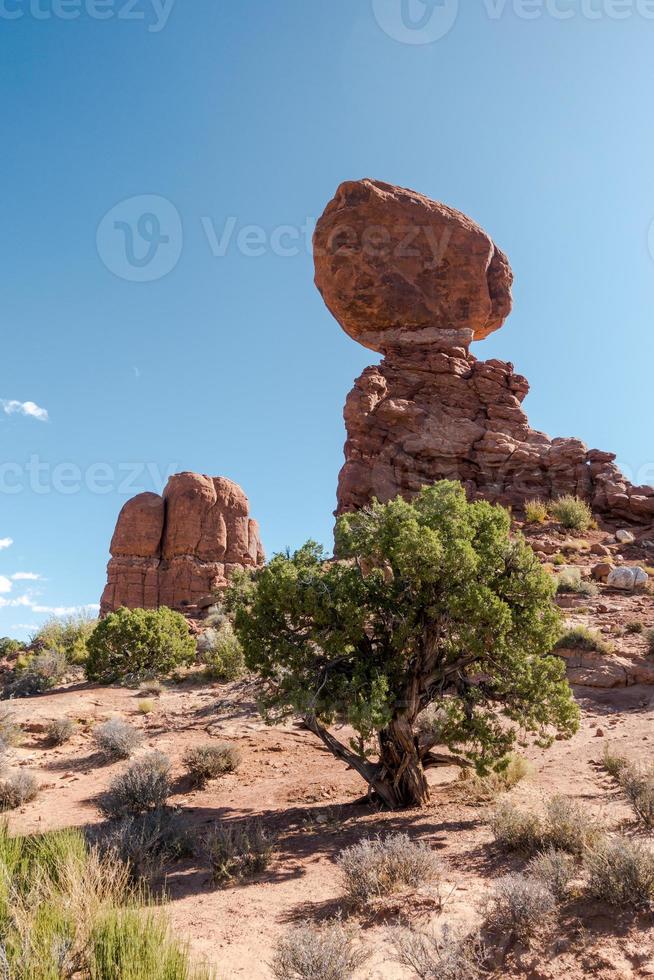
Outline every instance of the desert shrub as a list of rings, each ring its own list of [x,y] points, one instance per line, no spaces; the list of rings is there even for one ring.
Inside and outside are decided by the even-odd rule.
[[[456,785],[458,796],[466,802],[480,804],[491,802],[501,794],[511,790],[532,771],[527,759],[513,752],[506,761],[503,767],[484,776],[480,776],[475,772],[464,768]]]
[[[69,718],[60,718],[51,720],[46,727],[46,734],[51,743],[57,746],[60,746],[68,742],[75,732],[77,727],[75,723]]]
[[[586,502],[577,497],[570,495],[566,495],[559,498],[550,505],[550,511],[553,517],[567,529],[579,531],[584,531],[591,527],[593,520],[592,512]]]
[[[232,881],[239,881],[262,872],[268,867],[274,850],[274,838],[259,820],[247,820],[237,823],[216,825],[206,839],[207,849],[214,882],[222,887]]]
[[[640,907],[648,906],[654,895],[654,855],[648,846],[640,842],[623,837],[601,839],[586,855],[586,865],[588,872],[588,890],[593,897],[619,907],[625,906]]]
[[[632,621],[627,623],[625,627],[625,632],[628,634],[640,634],[644,632],[644,624],[640,621]]]
[[[150,678],[142,681],[140,685],[140,693],[147,696],[159,697],[163,692],[163,685],[158,678]]]
[[[436,936],[411,928],[398,929],[394,937],[399,962],[413,971],[420,980],[478,980],[487,954],[478,933],[464,934],[444,925]]]
[[[270,722],[296,715],[365,781],[386,806],[423,805],[430,796],[425,770],[434,762],[435,740],[413,738],[420,711],[435,702],[448,716],[441,730],[442,743],[458,762],[471,761],[483,774],[512,752],[520,736],[534,735],[546,746],[559,734],[569,738],[578,727],[578,717],[561,658],[548,656],[559,632],[560,615],[552,603],[554,585],[529,546],[520,536],[512,537],[509,512],[483,501],[468,504],[462,485],[443,480],[421,490],[411,502],[399,498],[339,517],[336,532],[337,561],[327,560],[321,548],[311,541],[292,555],[279,554],[251,576],[234,576],[226,600],[249,667],[264,680],[260,705]],[[336,721],[354,727],[354,744],[343,744],[325,730]]]
[[[623,756],[619,754],[611,748],[608,743],[604,745],[601,763],[606,772],[615,779],[619,779],[620,775],[624,768],[628,766],[628,760]]]
[[[30,656],[15,668],[5,688],[5,697],[16,698],[22,698],[46,692],[60,685],[64,681],[69,668],[68,662],[64,654],[55,650],[47,650]]]
[[[202,786],[212,779],[224,774],[235,771],[240,762],[240,753],[237,747],[229,743],[211,743],[190,748],[184,755],[184,765],[195,786]]]
[[[365,962],[367,955],[355,947],[353,931],[348,929],[338,920],[319,927],[306,923],[292,930],[276,943],[274,958],[270,965],[273,976],[279,980],[350,980],[354,971]]]
[[[22,730],[19,724],[15,722],[13,711],[8,706],[0,705],[0,753],[7,748],[16,745],[20,739],[22,734]]]
[[[596,651],[602,654],[607,655],[611,654],[614,649],[611,643],[595,632],[584,626],[579,625],[567,630],[557,641],[555,649],[577,649],[587,651]]]
[[[556,582],[557,586],[557,592],[561,594],[576,594],[588,597],[594,596],[598,594],[598,588],[594,583],[583,578],[580,569],[576,568],[567,568],[562,571],[557,578]]]
[[[94,926],[90,939],[90,980],[177,980],[209,980],[208,971],[194,969],[191,964],[187,948],[171,935],[165,919],[155,912],[144,914],[132,909],[111,910],[105,913]]]
[[[63,655],[68,663],[78,665],[84,663],[88,654],[87,643],[97,624],[98,619],[86,613],[81,613],[63,617],[53,617],[41,626],[31,640],[31,645],[34,650],[39,651],[51,650]]]
[[[192,661],[195,651],[195,645],[184,616],[165,607],[154,610],[121,608],[108,616],[99,623],[87,643],[89,653],[85,668],[89,680],[101,683],[111,683],[128,674],[151,673],[166,674],[182,664]]]
[[[241,678],[246,672],[245,660],[242,646],[236,636],[230,623],[226,621],[217,629],[211,628],[204,633],[204,643],[199,643],[198,647],[201,652],[202,661],[206,664],[206,672],[208,677],[222,681],[232,681]]]
[[[626,797],[639,820],[649,829],[654,828],[654,771],[644,769],[628,764],[621,768],[616,777]]]
[[[440,873],[440,864],[434,852],[426,843],[411,841],[407,834],[393,834],[384,838],[380,837],[364,840],[343,850],[338,856],[337,861],[349,901],[356,907],[363,907],[404,888],[428,883],[437,879]]]
[[[545,831],[545,840],[550,847],[577,856],[581,856],[585,850],[603,835],[603,830],[581,805],[577,801],[561,795],[555,795],[546,802]]]
[[[161,874],[164,864],[193,854],[192,840],[179,815],[167,809],[160,808],[138,815],[129,815],[101,827],[96,839],[102,854],[110,853],[128,866],[133,879],[151,881]]]
[[[503,849],[528,854],[536,853],[544,844],[545,836],[545,827],[540,816],[532,812],[519,810],[511,801],[506,800],[501,802],[490,818],[490,827],[496,841]]]
[[[548,508],[546,503],[540,499],[526,502],[524,508],[526,521],[529,523],[544,523],[547,521],[549,514]]]
[[[551,890],[539,880],[520,874],[510,874],[499,879],[494,885],[486,910],[486,922],[491,929],[501,934],[510,933],[520,939],[528,939],[547,925],[554,913],[556,906],[556,899]]]
[[[575,874],[575,863],[571,855],[551,847],[532,858],[527,867],[527,876],[540,882],[550,889],[557,901],[561,901],[565,898],[568,887]]]
[[[654,655],[654,629],[647,630],[646,638],[648,654],[650,655]]]
[[[146,716],[154,712],[155,708],[155,705],[153,701],[149,699],[141,699],[138,703],[138,709],[139,713]]]
[[[34,799],[39,792],[39,783],[37,778],[30,772],[23,770],[19,770],[0,776],[0,810],[5,811],[15,809]]]
[[[8,637],[0,637],[0,658],[5,658],[12,657],[24,650],[26,648],[26,644],[21,641]]]
[[[116,759],[127,759],[136,751],[142,740],[142,734],[126,721],[117,718],[108,720],[96,726],[93,730],[93,738],[100,751],[109,758]]]
[[[171,791],[170,780],[170,762],[164,754],[154,751],[131,763],[125,771],[114,778],[107,791],[100,799],[100,809],[107,818],[116,819],[132,814],[139,814],[146,811],[165,807]]]

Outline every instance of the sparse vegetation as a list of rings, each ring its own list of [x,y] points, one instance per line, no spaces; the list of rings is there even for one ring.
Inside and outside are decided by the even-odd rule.
[[[414,842],[405,834],[393,834],[384,838],[380,837],[364,840],[343,850],[337,859],[348,899],[354,907],[364,907],[403,889],[430,883],[438,879],[440,872],[440,864],[433,850],[425,842]]]
[[[18,808],[31,801],[37,796],[39,789],[38,779],[31,773],[25,770],[15,770],[17,771],[1,774],[0,779],[0,811],[12,810]]]
[[[68,742],[74,734],[77,728],[76,724],[70,718],[58,718],[50,721],[47,726],[46,730],[46,734],[50,742],[56,746],[61,746]]]
[[[420,980],[477,980],[482,974],[482,969],[487,955],[479,933],[464,934],[445,925],[437,935],[429,934],[410,927],[396,930],[395,942],[399,962],[413,971]]]
[[[546,927],[551,921],[556,908],[556,899],[551,890],[542,881],[520,874],[512,874],[500,878],[494,885],[486,910],[486,922],[491,929],[501,934],[511,934],[522,940],[528,939]]]
[[[0,753],[9,747],[14,746],[18,743],[22,735],[22,728],[15,722],[14,713],[8,706],[0,705]]]
[[[47,650],[19,659],[4,690],[4,697],[13,698],[23,698],[43,693],[52,689],[63,683],[69,670],[69,665],[64,653],[54,650]]]
[[[440,743],[459,761],[471,761],[483,776],[514,749],[518,732],[534,734],[545,747],[557,736],[570,737],[578,727],[578,712],[565,677],[565,666],[560,658],[548,656],[559,632],[559,615],[552,602],[554,585],[529,546],[520,538],[512,538],[508,511],[484,502],[468,503],[461,484],[443,481],[423,489],[411,503],[399,498],[338,518],[335,548],[342,561],[326,561],[320,548],[310,542],[292,556],[279,555],[253,576],[236,576],[227,598],[250,670],[257,671],[262,682],[261,704],[269,722],[297,714],[334,754],[361,775],[388,808],[425,803],[430,794],[424,769],[441,761],[433,751]],[[433,702],[447,714],[439,736],[414,737],[418,715]],[[354,741],[343,745],[327,728],[336,721],[347,723],[355,729]]]
[[[570,495],[564,495],[550,505],[550,511],[553,517],[562,524],[564,528],[577,531],[586,531],[593,525],[593,515],[587,503],[578,497]]]
[[[140,693],[146,696],[155,697],[159,697],[163,693],[164,687],[160,680],[156,678],[151,678],[142,681],[140,685]]]
[[[620,836],[599,840],[586,856],[586,864],[589,876],[588,887],[590,894],[594,897],[615,906],[647,907],[654,896],[654,855],[647,844]]]
[[[654,656],[654,629],[648,630],[646,635],[647,649],[648,655]]]
[[[279,980],[350,980],[354,971],[366,961],[367,954],[355,946],[353,932],[337,920],[318,927],[306,923],[292,930],[277,942],[274,957],[270,965],[273,976]]]
[[[154,702],[150,699],[141,699],[138,703],[138,709],[139,713],[146,716],[154,712],[155,708]]]
[[[18,654],[26,648],[26,644],[24,642],[8,637],[0,637],[0,658],[8,658],[13,657]]]
[[[274,841],[272,836],[259,820],[247,820],[236,823],[216,825],[207,837],[207,848],[214,881],[218,886],[224,886],[234,881],[239,881],[261,873],[269,866],[274,850]]]
[[[522,756],[512,752],[501,768],[484,776],[480,776],[475,772],[468,769],[463,769],[456,787],[458,797],[469,803],[483,804],[493,801],[501,794],[509,791],[530,774],[531,767],[527,760]]]
[[[117,681],[128,674],[135,675],[152,673],[164,675],[181,665],[192,661],[195,653],[195,645],[186,621],[182,615],[164,607],[154,610],[122,608],[104,618],[97,626],[87,643],[89,653],[85,666],[86,673],[89,680],[105,684]]]
[[[530,855],[551,848],[579,856],[604,834],[602,829],[576,801],[558,794],[547,800],[543,814],[518,809],[510,800],[503,800],[491,816],[490,826],[496,840],[504,849]]]
[[[137,815],[146,811],[165,807],[171,791],[170,780],[170,763],[167,757],[159,752],[151,752],[130,764],[126,770],[113,779],[107,791],[100,799],[100,808],[104,815],[111,819],[118,819],[131,814]]]
[[[99,750],[107,757],[111,759],[127,759],[134,753],[141,743],[142,739],[141,733],[126,721],[115,718],[99,724],[93,729],[93,738]]]
[[[179,815],[167,809],[161,808],[138,815],[129,815],[111,823],[103,825],[96,836],[98,845],[102,853],[110,853],[127,865],[134,880],[151,882],[159,877],[166,862],[173,861],[191,854],[193,850],[191,838],[184,828]]]
[[[206,665],[206,673],[209,678],[225,682],[237,680],[244,676],[246,672],[245,659],[243,649],[229,621],[224,620],[218,628],[212,627],[206,630],[198,641],[198,649],[202,660]]]
[[[93,928],[90,939],[91,953],[91,966],[90,977],[94,980],[174,980],[209,980],[209,973],[203,969],[196,969],[191,966],[187,949],[172,936],[165,920],[157,912],[150,912],[146,915],[133,909],[110,910],[102,916]]]
[[[41,626],[31,639],[31,648],[37,652],[53,651],[62,655],[69,664],[76,665],[83,664],[88,654],[87,644],[98,622],[97,618],[85,613],[61,617],[53,617]]]
[[[592,582],[583,578],[579,568],[566,568],[561,571],[556,580],[557,592],[561,594],[576,594],[588,597],[594,596],[598,594],[598,587]]]
[[[584,626],[578,625],[566,631],[559,639],[556,644],[556,649],[575,649],[589,651],[596,651],[604,655],[610,655],[614,650],[613,645],[597,633]]]
[[[534,854],[544,846],[545,831],[543,821],[539,815],[535,813],[518,809],[513,802],[504,799],[490,817],[491,830],[498,844],[505,850],[514,851],[528,855]]]
[[[628,765],[628,760],[622,755],[613,750],[608,743],[604,745],[602,760],[602,765],[606,772],[615,779],[619,779],[620,774],[624,768]]]
[[[642,634],[644,631],[644,624],[640,621],[632,621],[627,623],[625,627],[625,632],[628,634]]]
[[[236,770],[240,762],[240,753],[237,747],[229,743],[211,743],[190,748],[184,755],[184,765],[195,786],[201,787],[214,778]]]
[[[570,882],[575,877],[575,863],[571,855],[551,847],[541,853],[536,855],[530,862],[527,868],[527,876],[544,884],[552,893],[558,902],[563,901],[566,896]]]
[[[536,499],[525,503],[525,518],[528,523],[536,523],[540,524],[544,523],[548,520],[549,514],[548,508],[546,503],[540,499]]]

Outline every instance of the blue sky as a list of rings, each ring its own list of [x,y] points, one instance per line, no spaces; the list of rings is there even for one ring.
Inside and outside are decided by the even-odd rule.
[[[512,360],[533,386],[526,404],[533,426],[613,451],[636,482],[654,482],[651,402],[654,182],[653,76],[654,4],[649,0],[412,0],[252,0],[242,4],[195,0],[0,0],[2,349],[0,371],[0,632],[23,637],[54,610],[98,602],[117,510],[135,491],[160,488],[168,472],[186,469],[229,476],[245,487],[269,553],[312,537],[329,544],[343,441],[342,406],[354,378],[375,357],[346,337],[321,303],[304,239],[341,179],[369,176],[411,187],[467,212],[484,226],[509,256],[516,276],[514,312],[504,329],[473,349],[476,356]],[[140,266],[125,264],[127,238],[109,232],[116,220],[130,226],[143,211],[161,215],[160,225],[141,225]],[[168,238],[151,267],[143,262],[162,234]]]

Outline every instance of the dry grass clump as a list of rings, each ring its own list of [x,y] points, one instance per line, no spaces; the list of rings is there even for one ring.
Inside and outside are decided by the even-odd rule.
[[[558,902],[564,901],[570,883],[575,875],[575,862],[571,855],[550,847],[545,851],[535,856],[529,863],[527,867],[527,876],[544,884],[553,894]]]
[[[575,594],[587,597],[597,596],[599,589],[594,583],[583,578],[580,568],[568,568],[562,570],[558,576],[556,581],[558,594]]]
[[[31,801],[37,796],[39,789],[38,779],[30,772],[23,770],[18,770],[2,776],[0,780],[0,811],[5,811],[15,809]]]
[[[274,849],[274,838],[261,822],[256,820],[248,820],[237,823],[229,824],[217,824],[206,839],[208,853],[214,882],[221,887],[231,882],[245,879],[264,871],[271,861]]]
[[[567,797],[556,795],[547,801],[543,815],[528,811],[521,811],[510,800],[503,801],[491,815],[490,826],[496,840],[504,849],[530,855],[550,848],[579,856],[603,835],[602,829],[589,815],[579,803]]]
[[[485,776],[481,776],[467,769],[462,770],[460,778],[455,785],[458,798],[470,804],[483,804],[491,802],[503,793],[510,791],[532,772],[532,767],[526,759],[518,754],[512,754],[505,762],[504,767]]]
[[[101,797],[99,805],[103,814],[110,819],[118,819],[125,816],[165,807],[171,791],[170,780],[170,761],[164,754],[154,751],[135,761],[122,773],[114,778],[105,794]]]
[[[480,937],[478,933],[464,934],[444,925],[438,935],[429,934],[412,928],[397,930],[394,940],[399,962],[410,969],[422,980],[476,980],[482,975],[482,971],[487,954]]]
[[[620,836],[599,841],[586,855],[586,866],[588,873],[588,890],[593,897],[619,907],[628,906],[633,908],[648,907],[654,896],[654,855],[649,847],[641,842]]]
[[[522,940],[528,939],[547,926],[551,921],[556,909],[556,899],[550,888],[540,880],[520,874],[510,874],[499,879],[493,887],[486,909],[486,923],[492,930],[502,934],[510,934]]]
[[[555,649],[576,649],[586,651],[596,651],[604,655],[608,655],[613,653],[614,649],[613,645],[598,634],[584,626],[579,625],[567,630],[556,643]]]
[[[614,778],[618,779],[621,772],[628,764],[628,760],[623,756],[616,753],[607,742],[604,746],[601,764],[605,771]]]
[[[549,512],[547,504],[542,500],[538,498],[525,503],[525,518],[528,523],[537,523],[541,524],[546,522],[549,516]]]
[[[550,505],[550,514],[567,529],[579,531],[584,531],[590,528],[593,523],[592,511],[586,502],[573,495],[564,495]]]
[[[353,930],[347,928],[337,920],[318,927],[305,923],[292,930],[276,943],[274,958],[270,964],[270,968],[274,977],[278,980],[350,980],[354,971],[364,963],[368,954],[355,946]]]
[[[414,842],[405,834],[393,834],[384,838],[380,837],[364,840],[341,851],[337,859],[348,899],[356,907],[365,907],[384,897],[408,887],[413,887],[437,880],[440,874],[440,863],[431,848],[425,842]]]
[[[93,738],[100,751],[109,759],[125,759],[130,757],[140,745],[142,738],[142,734],[127,722],[120,719],[111,719],[96,726],[93,731]]]
[[[162,682],[157,678],[150,678],[142,681],[140,685],[140,693],[146,696],[159,697],[163,692],[164,688]]]
[[[625,633],[630,634],[642,634],[644,631],[644,624],[640,621],[632,621],[627,623],[625,627]]]
[[[654,768],[647,769],[640,767],[629,761],[626,757],[614,752],[607,743],[604,748],[602,759],[602,765],[606,772],[614,778],[619,785],[638,819],[649,829],[654,828]]]
[[[150,699],[143,699],[138,701],[138,709],[139,713],[146,716],[154,712],[155,708],[154,702]]]
[[[50,742],[56,746],[60,746],[68,742],[74,734],[78,726],[69,718],[52,719],[48,724],[46,730],[46,734]]]
[[[190,748],[184,755],[184,765],[194,785],[202,787],[212,779],[236,770],[240,764],[241,756],[237,747],[229,743],[220,743],[214,744],[211,743]]]
[[[134,881],[144,880],[151,882],[160,876],[166,863],[191,855],[193,850],[190,834],[184,829],[180,816],[167,809],[160,808],[140,815],[129,815],[117,821],[101,827],[97,837],[97,844],[102,854],[111,854],[127,866]]]

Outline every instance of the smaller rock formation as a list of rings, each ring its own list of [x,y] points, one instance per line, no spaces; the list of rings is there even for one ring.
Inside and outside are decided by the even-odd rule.
[[[260,566],[264,560],[257,522],[250,518],[248,498],[240,487],[228,479],[186,472],[171,476],[162,496],[154,493],[143,493],[128,501],[120,512],[110,548],[111,556],[107,570],[107,582],[101,601],[101,616],[123,606],[130,608],[154,608],[166,606],[188,614],[197,606],[208,603],[212,594],[226,586],[234,569]]]

